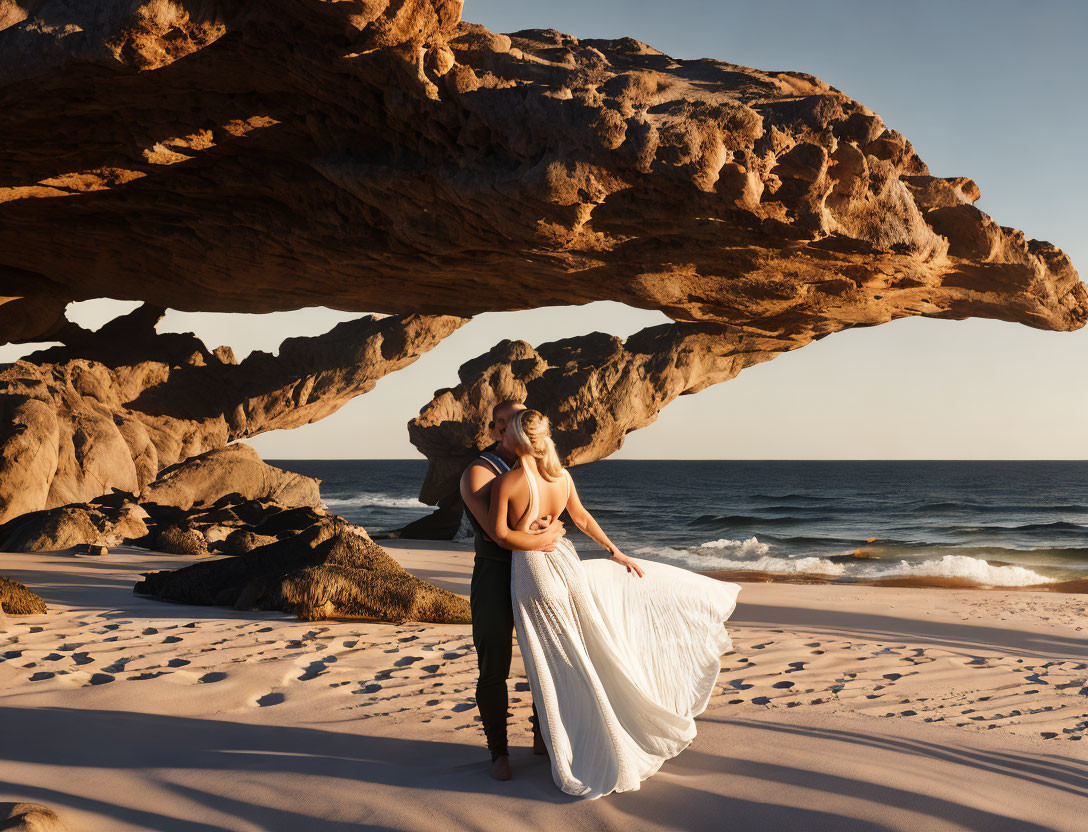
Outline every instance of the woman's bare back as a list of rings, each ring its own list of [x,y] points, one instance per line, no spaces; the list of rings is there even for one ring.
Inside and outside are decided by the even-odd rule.
[[[547,481],[536,472],[520,466],[501,476],[511,478],[513,489],[510,497],[507,521],[511,529],[522,531],[528,531],[533,522],[543,516],[558,517],[566,507],[570,495],[569,475],[565,469],[562,477],[555,481]],[[530,516],[532,493],[529,481],[531,476],[540,496],[534,516]]]

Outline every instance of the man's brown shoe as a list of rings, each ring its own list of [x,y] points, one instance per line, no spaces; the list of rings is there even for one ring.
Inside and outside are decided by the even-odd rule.
[[[512,774],[508,755],[502,755],[495,758],[492,762],[490,772],[491,778],[501,781],[507,781],[512,778]]]

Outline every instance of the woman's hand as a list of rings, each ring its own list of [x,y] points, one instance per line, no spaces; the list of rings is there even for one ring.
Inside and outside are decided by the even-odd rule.
[[[633,572],[642,578],[643,572],[635,561],[622,553],[620,550],[614,548],[610,550],[610,559],[625,567],[629,573]]]
[[[565,526],[560,518],[546,515],[530,524],[529,532],[539,536],[538,550],[550,552],[555,550],[557,540],[565,533]]]

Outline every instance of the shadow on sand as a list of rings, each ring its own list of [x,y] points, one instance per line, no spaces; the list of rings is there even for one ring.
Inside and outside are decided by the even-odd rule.
[[[588,802],[568,797],[554,788],[546,762],[515,749],[516,780],[505,784],[489,780],[480,749],[457,743],[396,737],[363,736],[312,728],[272,726],[137,713],[61,708],[1,708],[0,790],[23,799],[90,812],[110,823],[168,832],[242,828],[328,830],[475,828],[477,809],[497,828],[690,829],[797,829],[862,830],[910,828],[901,815],[930,817],[929,829],[961,828],[1037,832],[1052,828],[891,784],[898,766],[918,770],[935,761],[977,779],[978,773],[1010,777],[1061,802],[1088,799],[1088,766],[1058,757],[951,748],[924,741],[813,726],[711,716],[700,719],[700,739],[637,791]],[[749,759],[748,750],[784,742],[795,748],[839,743],[867,745],[865,773],[873,763],[889,774],[879,783],[825,770],[817,753],[803,767]],[[722,739],[735,750],[717,755],[698,749],[705,742],[721,745]],[[406,806],[409,813],[394,818],[375,810],[377,806]],[[756,780],[762,797],[771,781],[775,803],[752,799]],[[97,785],[132,777],[130,789]],[[47,781],[35,779],[40,766],[54,771]],[[104,798],[120,794],[125,804]],[[163,791],[173,808],[164,808]]]

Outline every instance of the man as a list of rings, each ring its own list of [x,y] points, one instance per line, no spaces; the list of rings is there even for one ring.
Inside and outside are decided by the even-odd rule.
[[[510,591],[512,552],[501,547],[487,535],[484,529],[488,524],[491,488],[495,479],[516,464],[516,457],[502,446],[502,438],[518,411],[526,409],[523,403],[507,400],[494,406],[488,428],[493,444],[484,450],[466,469],[460,481],[460,492],[475,532],[475,554],[470,593],[473,642],[477,653],[479,673],[476,699],[492,761],[491,776],[499,780],[510,780],[511,774],[507,743],[508,695],[507,682],[511,663],[514,622]],[[544,518],[547,522],[540,528],[527,532],[514,533],[515,539],[523,537],[523,549],[553,551],[556,540],[564,533],[564,524],[558,519]],[[533,711],[534,753],[546,753],[534,705]]]

